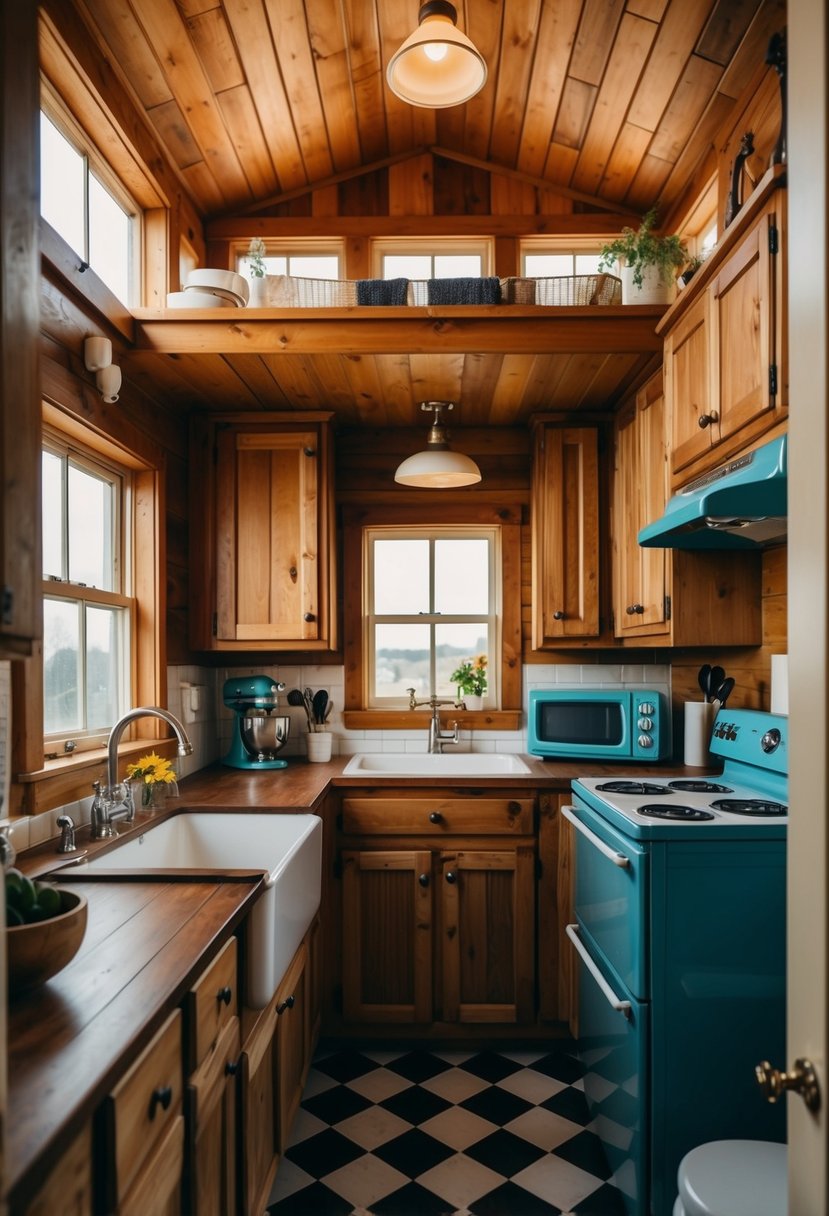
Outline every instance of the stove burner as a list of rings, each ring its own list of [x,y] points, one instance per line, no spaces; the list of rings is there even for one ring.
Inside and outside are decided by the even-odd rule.
[[[716,817],[708,811],[687,806],[668,804],[646,804],[636,809],[638,815],[648,817],[689,822],[698,821],[712,820]]]
[[[671,790],[683,792],[702,793],[730,793],[733,791],[729,787],[710,781],[703,779],[691,779],[670,780],[668,784]]]
[[[783,804],[762,799],[718,799],[711,803],[713,808],[739,815],[762,817],[778,817],[787,815],[788,807]]]
[[[607,782],[596,786],[597,791],[620,794],[647,795],[667,794],[671,792],[664,786],[645,781],[625,780],[620,779]]]

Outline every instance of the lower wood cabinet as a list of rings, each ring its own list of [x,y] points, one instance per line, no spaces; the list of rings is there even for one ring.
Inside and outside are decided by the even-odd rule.
[[[240,1065],[240,1151],[242,1207],[245,1216],[262,1216],[279,1162],[286,1146],[306,1081],[315,1044],[319,1021],[319,1003],[314,978],[317,973],[319,921],[315,921],[301,944],[272,1000],[264,1010],[243,1012],[244,1037]]]
[[[12,1216],[53,1216],[59,1212],[66,1216],[91,1216],[93,1209],[92,1146],[92,1126],[88,1123],[54,1165],[46,1180],[34,1196],[24,1208],[11,1208]]]
[[[535,1018],[535,879],[534,798],[521,797],[475,798],[397,796],[383,791],[383,796],[346,798],[343,802],[342,881],[342,971],[343,1017],[346,1023],[529,1023]]]

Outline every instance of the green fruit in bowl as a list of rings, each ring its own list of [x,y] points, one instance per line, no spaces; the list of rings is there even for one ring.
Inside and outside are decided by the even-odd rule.
[[[36,901],[36,893],[34,883],[19,871],[11,869],[6,875],[6,902],[20,911],[25,915]]]
[[[37,899],[36,903],[45,914],[44,918],[52,917],[60,914],[62,910],[62,903],[59,891],[53,885],[41,883],[36,883]]]
[[[9,870],[6,875],[6,922],[9,927],[48,920],[60,914],[63,910],[62,900],[58,889],[49,883],[34,882],[17,870]]]

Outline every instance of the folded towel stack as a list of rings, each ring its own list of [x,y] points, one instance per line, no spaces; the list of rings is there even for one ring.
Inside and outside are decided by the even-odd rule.
[[[373,279],[357,280],[357,304],[365,306],[406,305],[408,281],[406,278],[397,278],[389,280]]]
[[[482,278],[470,278],[434,279],[428,280],[428,304],[433,305],[476,304],[498,304],[501,300],[500,280],[497,276]]]

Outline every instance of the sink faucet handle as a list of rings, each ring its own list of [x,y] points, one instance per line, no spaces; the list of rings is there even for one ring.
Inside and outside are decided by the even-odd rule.
[[[56,819],[56,826],[61,829],[61,835],[59,844],[57,850],[58,853],[65,854],[76,852],[77,848],[75,841],[75,824],[73,818],[67,814],[63,814]]]

